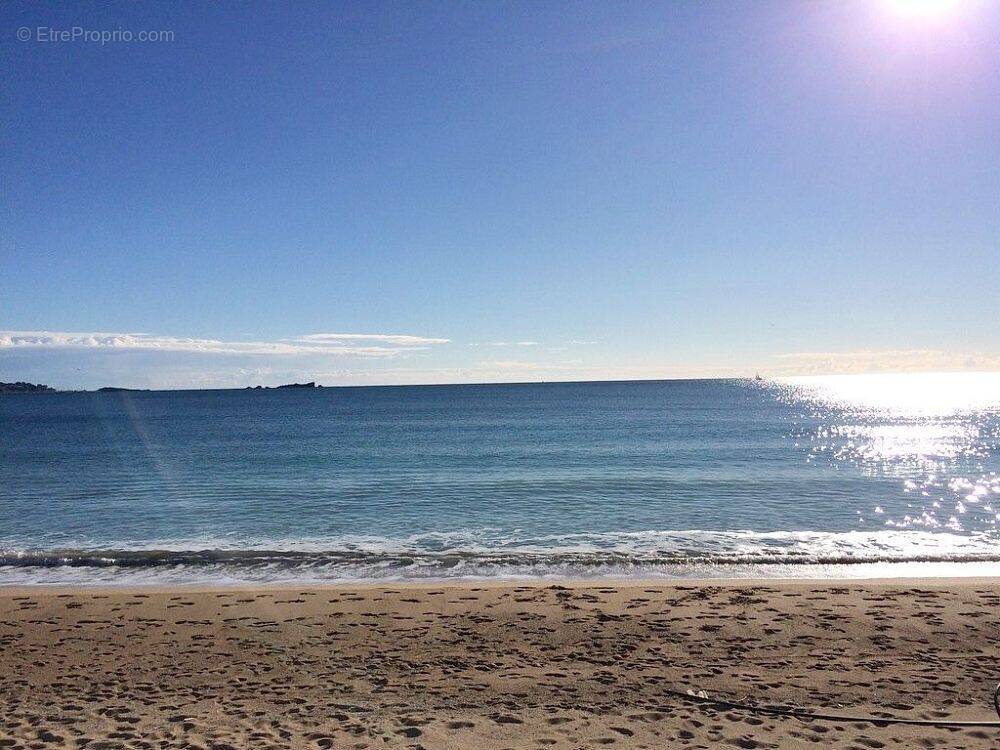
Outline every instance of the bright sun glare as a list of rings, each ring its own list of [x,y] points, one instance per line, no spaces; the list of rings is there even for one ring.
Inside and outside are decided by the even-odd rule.
[[[954,12],[961,4],[962,0],[885,0],[886,4],[892,11],[900,16],[917,20],[934,20],[943,18]]]

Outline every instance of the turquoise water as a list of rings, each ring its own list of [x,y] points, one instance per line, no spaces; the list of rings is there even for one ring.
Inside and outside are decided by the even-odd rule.
[[[295,390],[33,394],[0,396],[0,583],[46,582],[275,581],[505,577],[735,575],[771,570],[784,574],[850,564],[963,562],[989,566],[1000,560],[1000,378],[990,375],[847,377],[778,382],[727,380]]]

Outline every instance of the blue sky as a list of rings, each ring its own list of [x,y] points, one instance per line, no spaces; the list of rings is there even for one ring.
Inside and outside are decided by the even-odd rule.
[[[0,380],[26,379],[61,386],[211,387],[312,379],[331,384],[636,378],[902,370],[1000,369],[1000,137],[1000,4],[971,0],[935,14],[911,14],[895,0],[867,2],[460,3],[66,4],[2,4],[3,198],[0,210]],[[170,31],[172,42],[50,41],[53,34],[76,27],[92,32]]]

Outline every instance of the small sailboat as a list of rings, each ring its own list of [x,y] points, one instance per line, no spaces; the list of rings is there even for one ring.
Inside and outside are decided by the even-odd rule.
[[[756,374],[755,372],[754,380],[758,382],[761,382],[765,379],[760,375],[758,371]]]

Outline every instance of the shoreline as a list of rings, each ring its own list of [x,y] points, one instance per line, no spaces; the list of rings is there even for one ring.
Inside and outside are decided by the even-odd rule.
[[[291,577],[268,580],[240,579],[233,574],[203,576],[187,571],[173,577],[143,576],[140,569],[104,567],[69,567],[78,574],[67,577],[64,573],[53,580],[44,580],[44,572],[59,571],[60,567],[40,568],[39,581],[24,575],[21,580],[0,580],[0,595],[9,590],[98,590],[197,591],[314,588],[469,587],[532,586],[536,587],[606,585],[623,587],[646,586],[720,585],[731,586],[802,584],[873,583],[1000,581],[1000,562],[930,562],[908,561],[884,563],[859,562],[850,564],[820,565],[809,563],[778,566],[732,566],[738,574],[716,575],[724,566],[692,571],[692,575],[674,574],[648,575],[641,573],[585,576],[557,575],[425,576],[406,578],[351,578]],[[92,571],[97,574],[88,580],[86,571]],[[111,575],[99,575],[113,570]]]
[[[371,580],[318,582],[314,581],[262,582],[235,583],[227,582],[88,584],[69,583],[7,584],[0,583],[0,600],[26,592],[40,596],[96,593],[125,595],[132,592],[166,594],[177,592],[191,593],[286,592],[291,590],[328,591],[356,590],[379,591],[398,589],[418,590],[431,589],[463,590],[471,588],[484,589],[567,589],[612,588],[624,590],[650,587],[672,589],[717,587],[735,589],[767,586],[780,588],[842,586],[846,585],[879,588],[899,586],[919,586],[944,588],[994,586],[1000,587],[1000,574],[987,575],[895,576],[865,578],[827,577],[805,578],[574,578],[570,579],[510,578],[454,578],[387,581]]]

